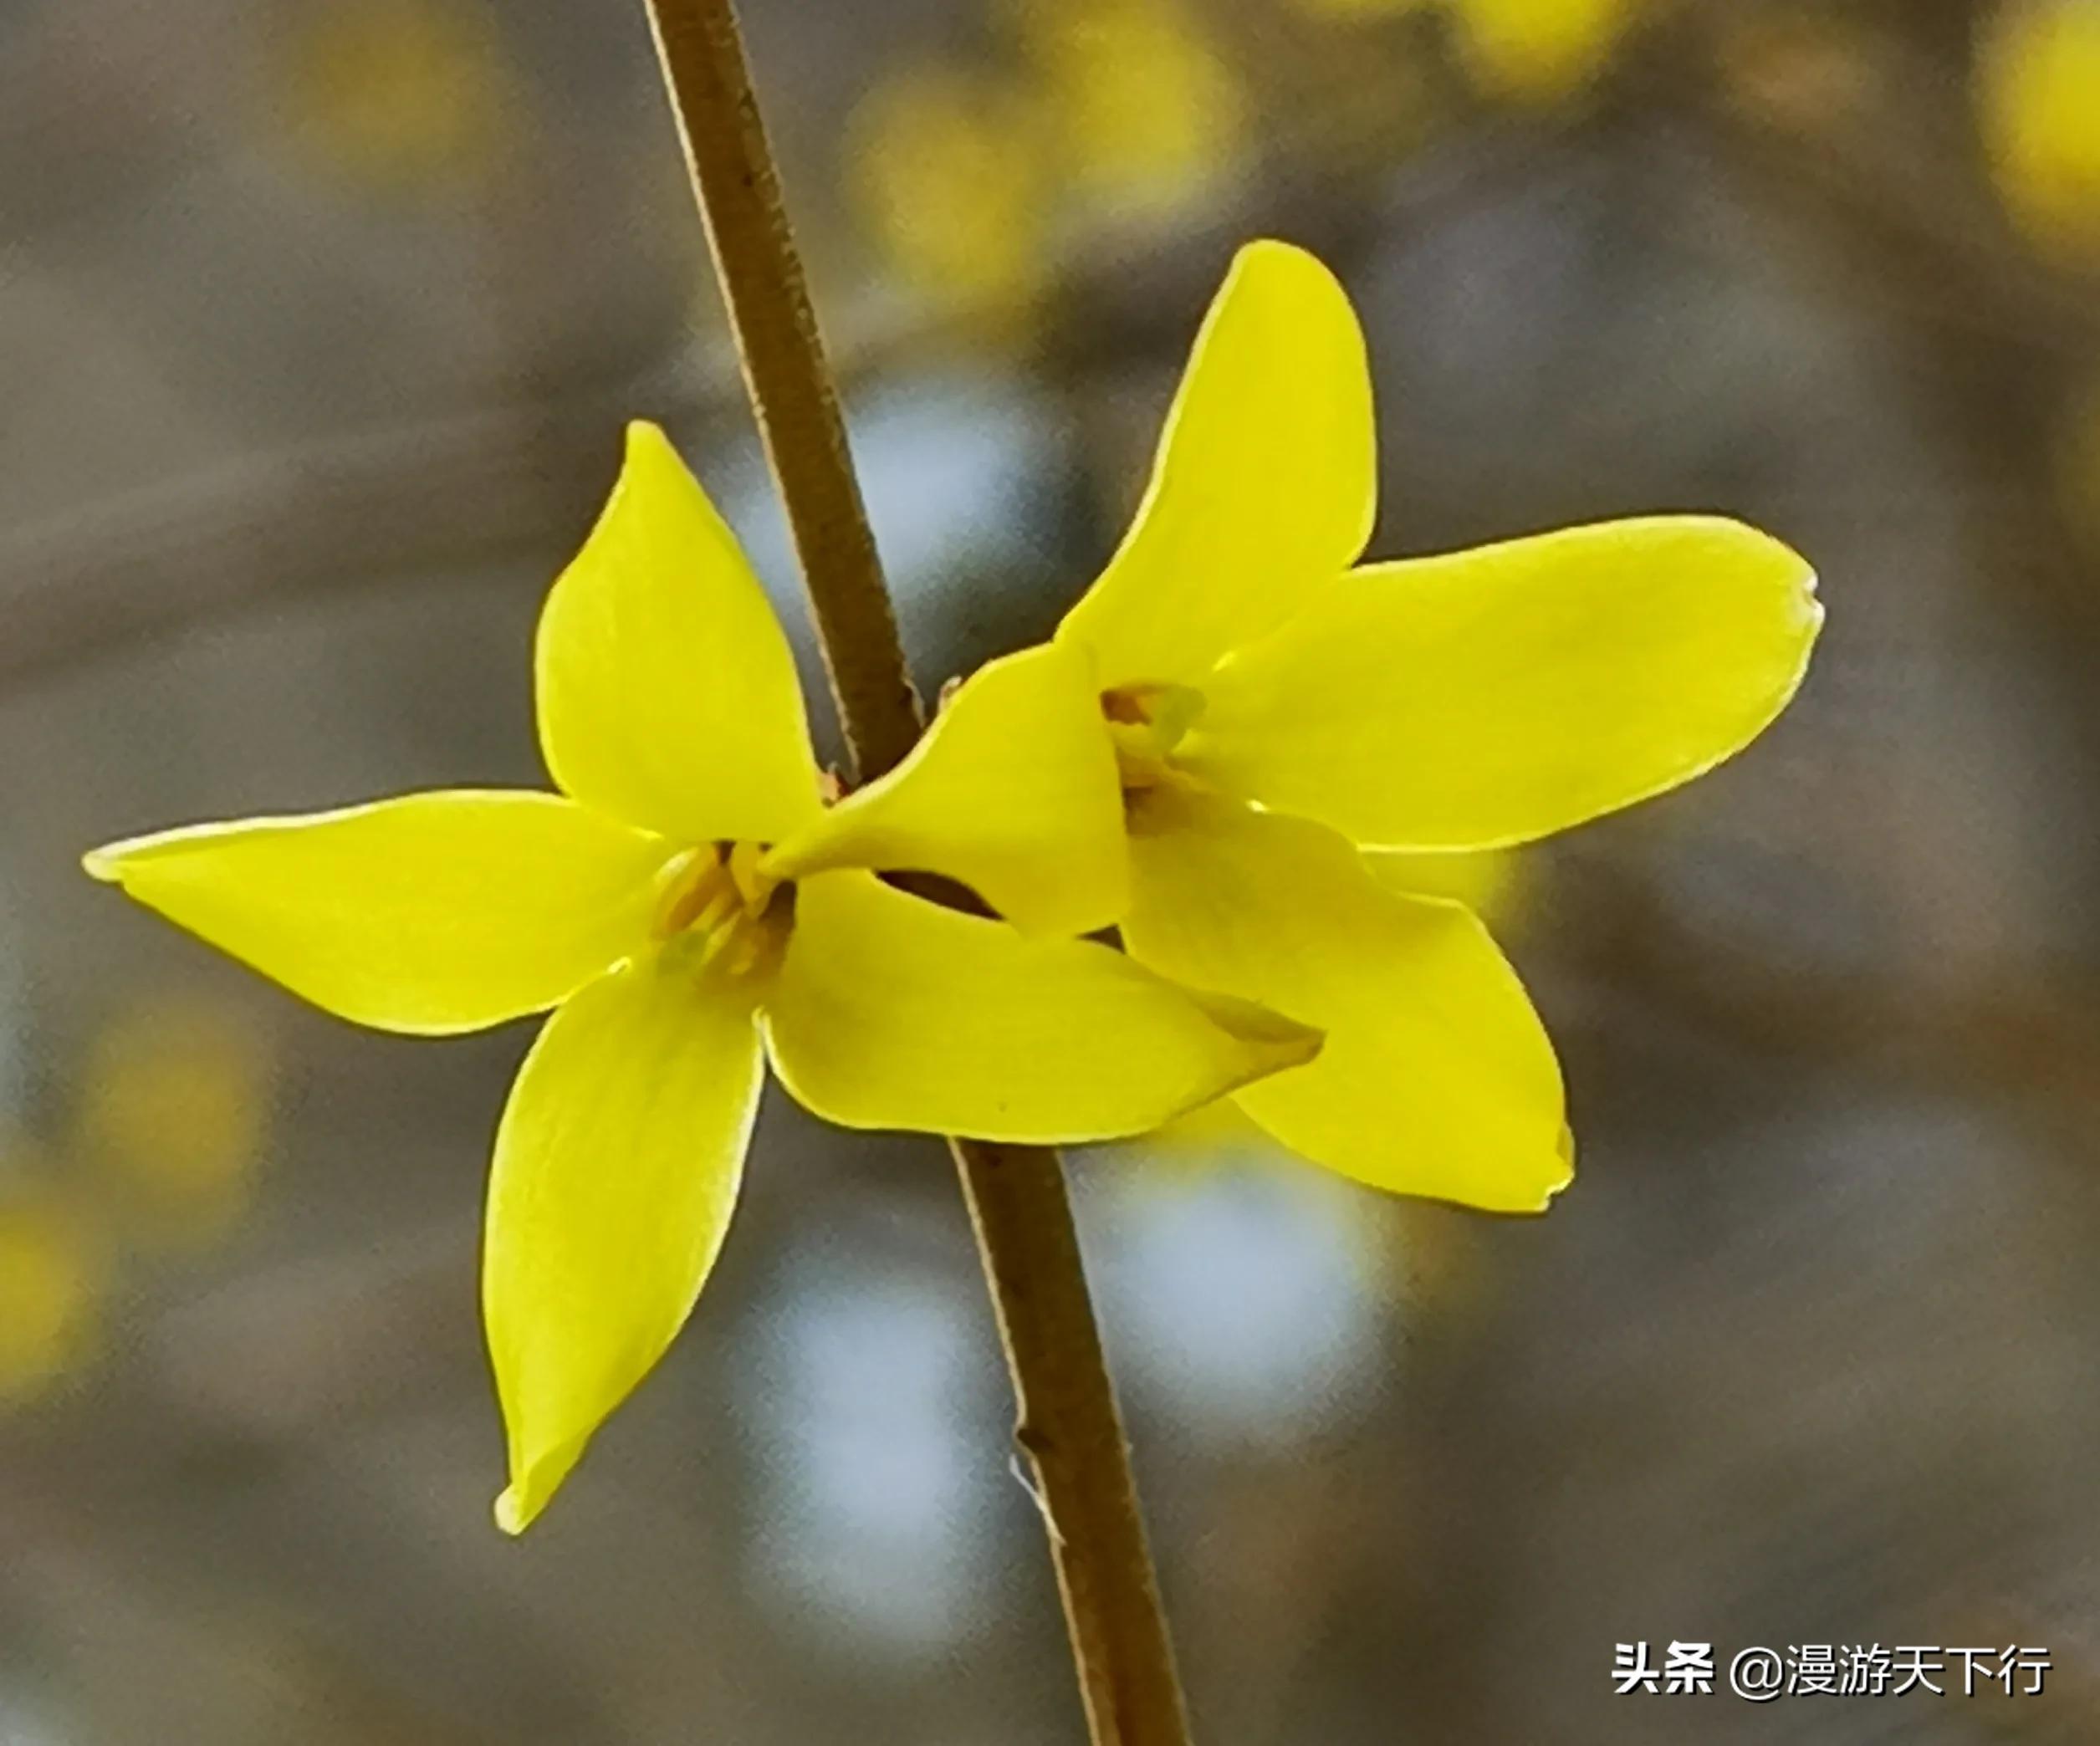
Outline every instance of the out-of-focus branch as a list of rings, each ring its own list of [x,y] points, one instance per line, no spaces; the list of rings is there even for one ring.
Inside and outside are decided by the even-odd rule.
[[[617,457],[605,435],[617,413],[596,405],[495,412],[283,451],[85,507],[0,540],[0,610],[8,628],[0,644],[0,690],[18,689],[190,627],[321,595],[489,564],[580,534]]]
[[[636,381],[323,442],[228,463],[0,535],[0,604],[9,629],[0,646],[0,693],[35,685],[162,637],[304,600],[351,593],[556,550],[580,536],[616,464],[618,424],[638,411],[676,421],[728,415],[741,393],[734,362],[727,354],[684,353]],[[1344,260],[1377,229],[1413,233],[1520,177],[1563,136],[1551,127],[1515,127],[1424,154],[1382,179],[1377,194],[1306,178],[1285,162],[1237,198],[1168,223],[1137,262],[1102,248],[1103,235],[1084,224],[1060,241],[1055,344],[1041,364],[1062,376],[1114,368],[1133,354],[1171,351],[1186,340],[1184,314],[1234,241],[1275,228],[1327,239],[1330,256]],[[848,383],[873,379],[952,349],[958,334],[938,312],[876,294],[835,319],[834,371]]]

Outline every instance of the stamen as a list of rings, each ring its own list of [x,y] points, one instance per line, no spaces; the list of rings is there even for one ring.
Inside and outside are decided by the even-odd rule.
[[[667,939],[690,928],[726,887],[718,850],[710,847],[690,850],[669,864],[659,876],[662,896],[653,931],[658,939]]]
[[[669,864],[660,876],[662,896],[653,932],[656,938],[691,967],[738,978],[779,959],[793,922],[793,886],[777,880],[761,866],[765,845],[738,840],[691,850]]]

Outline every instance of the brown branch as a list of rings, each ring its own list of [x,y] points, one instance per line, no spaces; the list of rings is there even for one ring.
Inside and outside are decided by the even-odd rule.
[[[1092,1738],[1098,1746],[1187,1746],[1190,1733],[1129,1462],[1129,1450],[1101,1350],[1063,1171],[1056,1154],[1045,1149],[952,1140],[1012,1380],[1018,1411],[1014,1437],[1033,1464]]]
[[[852,759],[863,779],[898,763],[917,740],[921,726],[895,620],[846,444],[846,432],[731,8],[726,0],[647,0],[647,8],[762,439],[781,492]]]
[[[866,779],[893,766],[915,743],[922,722],[846,444],[844,426],[798,260],[729,0],[646,0],[758,419],[790,523],[856,774]],[[1034,1463],[1092,1738],[1098,1746],[1185,1746],[1188,1727],[1128,1463],[1127,1448],[1099,1341],[1061,1166],[1052,1151],[952,1141],[1018,1401],[1017,1438]]]

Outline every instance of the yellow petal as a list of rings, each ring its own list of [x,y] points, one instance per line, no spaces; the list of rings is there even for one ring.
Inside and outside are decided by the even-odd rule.
[[[955,912],[897,891],[864,873],[820,874],[798,888],[794,936],[764,1017],[774,1069],[796,1097],[815,1113],[847,1127],[907,1129],[1018,1142],[1062,1143],[1127,1136],[1152,1129],[1267,1072],[1309,1059],[1318,1047],[1316,1034],[1234,1002],[1200,998],[1173,986],[1108,947],[1081,941],[1029,940],[1005,925]]]
[[[1273,630],[1360,554],[1375,517],[1376,457],[1371,387],[1362,335],[1343,288],[1313,256],[1280,242],[1259,242],[1241,250],[1204,323],[1168,421],[1151,484],[1129,534],[1099,579],[1065,618],[1058,636],[1093,648],[1104,686],[1176,682],[1196,686],[1222,655]]]
[[[414,1034],[468,1031],[549,1007],[646,941],[654,898],[652,878],[672,851],[663,841],[554,795],[528,791],[464,790],[416,794],[331,812],[197,825],[112,844],[85,856],[86,870],[317,1005],[358,1023]]]
[[[1207,708],[1176,754],[1187,770],[1224,791],[1328,824],[1361,845],[1417,849],[1486,848],[1535,839],[1660,793],[1703,773],[1750,743],[1781,711],[1799,685],[1822,617],[1808,564],[1779,542],[1735,522],[1689,517],[1622,521],[1357,571],[1267,643],[1228,662],[1206,687]]]
[[[1240,1090],[1239,1106],[1292,1151],[1374,1187],[1498,1211],[1539,1211],[1570,1177],[1560,1075],[1551,1044],[1515,976],[1476,918],[1458,904],[1402,896],[1382,888],[1344,840],[1324,828],[1205,797],[1157,789],[1142,799],[1133,824],[1133,905],[1123,932],[1134,955],[1176,980],[1251,999],[1328,1033],[1318,1060]]]
[[[1127,884],[1122,806],[1116,762],[1088,663],[1081,651],[1049,645],[992,662],[959,689],[909,758],[890,773],[835,806],[768,858],[766,869],[783,879],[843,867],[939,873],[969,886],[999,913],[1030,932],[1081,933],[1110,926],[1122,912]]]
[[[1223,1097],[1140,1137],[1130,1148],[1142,1162],[1198,1168],[1248,1153],[1274,1155],[1278,1150],[1271,1136],[1242,1109],[1235,1097]]]
[[[483,1310],[508,1436],[510,1483],[496,1505],[499,1525],[518,1534],[540,1513],[600,1425],[652,1368],[687,1318],[718,1254],[734,1204],[763,1080],[762,1056],[748,998],[733,982],[694,974],[687,961],[651,953],[589,985],[554,1014],[527,1057],[499,1125],[486,1214]]]
[[[1516,902],[1523,881],[1519,850],[1499,849],[1472,851],[1369,850],[1363,855],[1366,868],[1385,887],[1403,895],[1455,901],[1489,922],[1501,922]]]
[[[536,654],[537,700],[543,751],[557,784],[590,805],[691,845],[718,839],[776,840],[814,814],[820,802],[793,655],[769,600],[728,527],[659,428],[639,421],[629,426],[625,466],[603,513],[582,549],[553,586],[539,624]]]

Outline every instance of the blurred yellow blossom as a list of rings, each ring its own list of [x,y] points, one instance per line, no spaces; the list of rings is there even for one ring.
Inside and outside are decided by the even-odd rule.
[[[1301,10],[1316,16],[1347,22],[1439,11],[1449,19],[1461,61],[1477,88],[1494,100],[1545,105],[1563,100],[1594,82],[1648,0],[1295,0]]]
[[[1998,7],[1982,39],[1977,70],[1977,104],[1983,143],[1998,186],[2011,214],[2036,244],[2052,253],[2090,262],[2100,257],[2100,0],[2006,0]]]
[[[78,1150],[110,1173],[130,1222],[186,1238],[214,1233],[246,1203],[260,1156],[267,1110],[269,1062],[263,1038],[223,1006],[191,997],[170,996],[146,1000],[124,1011],[95,1037],[82,1070]]]
[[[422,793],[324,814],[195,826],[110,845],[87,856],[88,870],[335,1014],[416,1035],[463,1032],[553,1009],[520,1070],[497,1133],[483,1252],[483,1312],[509,1440],[510,1484],[497,1506],[502,1526],[519,1532],[544,1509],[600,1425],[652,1367],[690,1313],[728,1229],[766,1064],[810,1110],[841,1124],[1051,1144],[1138,1134],[1317,1049],[1317,1033],[1229,998],[1190,995],[1104,946],[1064,937],[1111,922],[1125,900],[1114,762],[1071,650],[1045,647],[997,662],[961,687],[912,754],[892,773],[827,806],[789,642],[731,533],[660,430],[637,423],[611,500],[544,605],[535,648],[541,748],[558,789]],[[964,882],[1035,934],[939,906],[881,881],[878,870],[930,870]]]
[[[1047,279],[1049,209],[1053,182],[1044,130],[1031,97],[955,65],[927,63],[907,69],[881,82],[856,109],[849,125],[847,149],[852,192],[877,244],[897,275],[921,295],[963,318],[1003,328],[1032,309]]]
[[[884,77],[857,105],[846,130],[848,185],[872,238],[900,280],[953,316],[990,326],[996,338],[1031,315],[1048,283],[1059,225],[1088,212],[1156,215],[1199,197],[1232,170],[1246,135],[1245,100],[1236,77],[1203,29],[1198,14],[1175,0],[1012,0],[1007,14],[1018,42],[1017,69],[999,74],[948,62],[916,62]]]
[[[1446,0],[1455,13],[1461,58],[1477,84],[1491,97],[1520,103],[1552,103],[1564,99],[1593,84],[1606,67],[1642,4],[1642,0]]]
[[[363,181],[390,186],[483,175],[493,166],[505,144],[513,105],[512,76],[493,11],[461,0],[359,0],[357,4],[327,7],[297,21],[284,52],[282,89],[277,100],[296,139],[315,161]]]
[[[91,1354],[95,1345],[105,1269],[98,1245],[86,1226],[49,1193],[17,1185],[0,1187],[0,1404],[18,1403],[36,1396]]]
[[[1150,211],[1176,206],[1229,173],[1245,139],[1245,101],[1238,80],[1191,8],[1178,0],[1014,0],[1024,45],[1041,78],[1050,115],[1059,130],[1061,166],[1082,198],[1111,207]]]
[[[1780,712],[1801,679],[1822,618],[1810,566],[1776,539],[1714,517],[1653,518],[1576,528],[1453,554],[1355,569],[1376,515],[1375,428],[1364,341],[1345,293],[1319,261],[1284,243],[1244,248],[1200,331],[1136,521],[1101,577],[1061,622],[1054,645],[1083,654],[1125,802],[1113,824],[1074,814],[1066,840],[1110,828],[1127,841],[1132,886],[1121,932],[1132,955],[1181,982],[1252,1000],[1328,1033],[1320,1058],[1237,1093],[1239,1108],[1289,1149],[1374,1186],[1503,1211],[1541,1209],[1572,1171],[1558,1064],[1520,984],[1476,917],[1461,903],[1395,892],[1367,870],[1360,849],[1473,852],[1521,844],[1648,798],[1702,773],[1750,742]],[[1013,688],[992,669],[978,682]]]
[[[1300,11],[1310,16],[1340,20],[1365,20],[1413,15],[1433,9],[1438,0],[1294,0]]]

